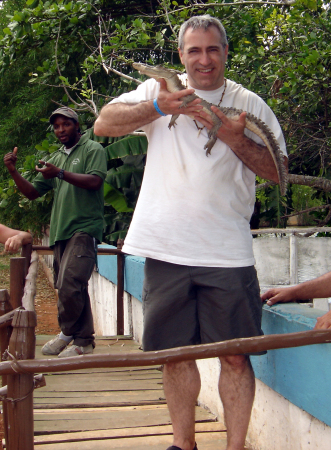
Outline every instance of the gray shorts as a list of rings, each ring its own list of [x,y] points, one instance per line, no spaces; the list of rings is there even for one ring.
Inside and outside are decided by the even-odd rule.
[[[143,351],[161,350],[174,347],[216,342],[225,340],[263,335],[261,328],[262,305],[258,280],[254,266],[233,268],[195,267],[173,264],[147,258],[145,265],[145,276],[143,290],[144,329],[143,338]]]

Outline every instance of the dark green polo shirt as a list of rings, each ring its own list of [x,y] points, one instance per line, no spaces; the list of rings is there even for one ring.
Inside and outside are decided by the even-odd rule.
[[[56,241],[69,239],[77,232],[81,231],[87,233],[101,242],[103,226],[104,196],[103,183],[99,190],[89,190],[77,187],[67,182],[56,177],[46,181],[40,172],[32,183],[41,196],[48,192],[50,189],[54,189],[54,200],[51,214],[50,233],[50,246],[54,245]],[[69,155],[64,151],[64,147],[62,147],[52,156],[48,162],[69,172],[85,174],[97,175],[104,180],[106,176],[107,168],[106,154],[102,146],[98,143],[91,140],[84,134]]]

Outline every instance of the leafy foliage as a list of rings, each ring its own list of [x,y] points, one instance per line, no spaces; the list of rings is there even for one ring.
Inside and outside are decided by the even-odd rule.
[[[124,1],[120,0],[53,0],[6,0],[0,13],[0,135],[5,153],[18,145],[20,170],[29,177],[34,176],[34,166],[40,155],[50,155],[57,145],[46,121],[55,105],[67,105],[75,108],[80,116],[81,128],[105,147],[109,163],[105,195],[106,220],[105,235],[110,242],[125,234],[136,202],[141,182],[146,149],[146,138],[139,136],[112,138],[97,138],[91,127],[102,106],[113,98],[136,87],[134,79],[140,77],[130,68],[132,60],[154,64],[160,63],[180,69],[176,38],[180,25],[192,15],[209,13],[221,19],[228,33],[230,49],[226,76],[240,83],[259,94],[272,108],[281,122],[288,146],[290,171],[295,174],[307,174],[330,179],[330,146],[331,142],[330,109],[330,94],[331,31],[330,2],[325,0],[300,0],[275,4],[266,2],[252,4],[238,1],[225,3],[161,0]],[[21,228],[37,228],[47,223],[50,199],[44,198],[37,202],[27,202],[16,192],[6,172],[1,167],[1,198],[0,219]],[[289,189],[287,197],[281,198],[277,187],[267,187],[258,193],[263,218],[273,225],[283,226],[287,215],[300,204],[294,197],[305,196],[304,191]],[[309,203],[320,205],[329,203],[329,193],[313,189]],[[323,219],[328,212],[318,212]]]

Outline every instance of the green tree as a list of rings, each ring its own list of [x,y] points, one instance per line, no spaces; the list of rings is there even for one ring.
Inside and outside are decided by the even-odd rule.
[[[131,61],[161,64],[181,69],[178,58],[176,36],[182,22],[192,15],[209,13],[220,18],[224,24],[230,41],[230,51],[226,75],[262,96],[275,112],[283,127],[288,147],[292,183],[309,185],[313,188],[312,201],[317,197],[318,206],[329,205],[328,181],[330,177],[330,88],[330,2],[323,0],[302,0],[271,3],[262,1],[257,4],[241,1],[224,3],[162,0],[142,2],[117,0],[76,1],[62,0],[52,1],[28,0],[26,5],[6,0],[6,15],[0,14],[3,31],[0,35],[0,82],[5,88],[0,100],[5,112],[1,117],[0,135],[10,148],[16,143],[22,148],[21,168],[28,176],[32,176],[34,163],[38,157],[35,150],[48,153],[53,149],[54,141],[45,122],[55,104],[70,105],[80,114],[83,130],[90,129],[103,104],[123,92],[134,88],[139,75],[132,70]],[[111,241],[125,232],[134,208],[141,181],[146,143],[141,136],[112,139],[101,139],[109,157],[109,171],[105,193],[107,225],[105,234]],[[258,196],[265,198],[263,215],[274,224],[283,225],[282,218],[293,211],[292,189],[285,198],[280,197],[276,187],[269,184],[260,188]],[[2,197],[9,205],[14,188],[4,180],[2,184]],[[4,208],[0,212],[0,217],[16,217],[19,222],[20,210],[12,201],[13,213]],[[327,208],[318,220],[328,220]],[[24,210],[24,219],[29,222],[28,210]]]

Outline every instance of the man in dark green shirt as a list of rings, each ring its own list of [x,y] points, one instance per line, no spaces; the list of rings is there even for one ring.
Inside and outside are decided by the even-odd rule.
[[[6,166],[20,191],[29,199],[33,200],[43,195],[51,189],[54,189],[54,199],[51,216],[50,231],[50,245],[54,251],[54,267],[55,285],[58,290],[58,317],[61,333],[53,339],[45,344],[42,350],[43,354],[62,357],[79,355],[93,352],[94,344],[94,335],[93,320],[87,286],[94,267],[96,251],[96,244],[102,240],[103,216],[103,184],[107,168],[106,156],[103,147],[80,133],[78,115],[70,108],[62,107],[53,112],[50,118],[56,136],[63,145],[47,162],[39,161],[42,167],[36,167],[38,174],[31,184],[16,170],[17,146],[12,152],[5,155],[4,160]],[[67,345],[73,341],[72,345]]]

